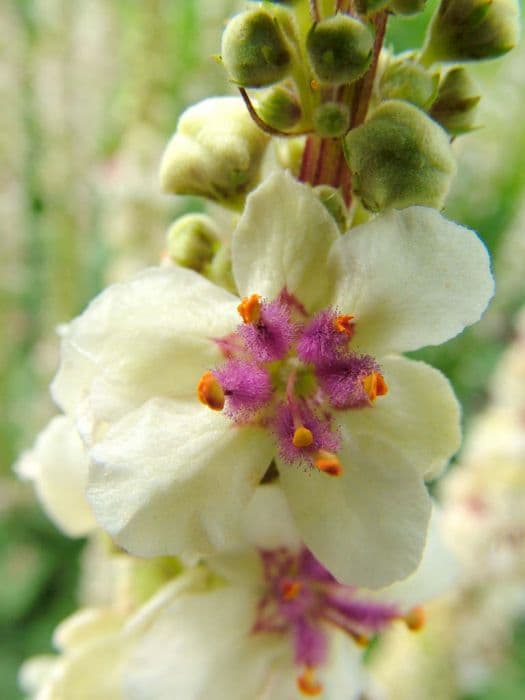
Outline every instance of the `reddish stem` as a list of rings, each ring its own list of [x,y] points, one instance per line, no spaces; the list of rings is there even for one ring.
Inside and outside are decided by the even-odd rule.
[[[373,89],[379,58],[385,35],[388,16],[387,11],[377,12],[374,18],[374,22],[376,29],[373,51],[373,57],[371,65],[367,72],[357,83],[355,87],[353,104],[354,104],[350,128],[355,128],[364,122],[367,114]]]

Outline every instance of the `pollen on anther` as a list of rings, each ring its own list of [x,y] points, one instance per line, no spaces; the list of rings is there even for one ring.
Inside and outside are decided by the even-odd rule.
[[[334,318],[333,324],[336,331],[346,335],[352,338],[355,328],[354,316],[350,315],[339,315]]]
[[[322,684],[315,678],[313,669],[310,667],[306,667],[302,674],[297,679],[297,684],[301,693],[308,696],[316,696],[320,695],[323,689]]]
[[[297,581],[292,581],[284,580],[281,585],[281,592],[283,600],[287,601],[294,600],[299,594],[301,592],[302,586],[301,582]]]
[[[224,408],[225,396],[222,386],[211,371],[207,371],[202,376],[197,386],[197,394],[200,401],[211,409],[216,411],[220,411]]]
[[[314,460],[314,466],[320,471],[331,476],[341,476],[343,472],[343,468],[337,456],[334,454],[325,450],[318,450],[315,455]]]
[[[370,401],[373,402],[378,396],[382,396],[388,394],[388,387],[384,378],[380,372],[374,372],[363,378],[362,383],[365,391]]]
[[[409,630],[414,631],[418,631],[424,626],[425,620],[425,614],[424,610],[422,606],[415,607],[406,614],[403,619]]]
[[[303,426],[299,426],[295,431],[292,439],[293,445],[297,448],[304,448],[308,447],[312,444],[314,439],[311,430]]]
[[[262,303],[260,295],[256,294],[252,294],[251,296],[243,298],[237,308],[237,310],[243,320],[244,323],[257,323],[260,319]]]

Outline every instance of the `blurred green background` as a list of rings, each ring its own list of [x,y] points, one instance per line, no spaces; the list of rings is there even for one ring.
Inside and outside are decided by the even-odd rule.
[[[77,314],[104,285],[158,260],[167,223],[189,202],[177,203],[160,196],[157,187],[158,159],[182,109],[202,97],[230,91],[223,74],[213,57],[219,50],[222,23],[239,3],[231,1],[175,0],[5,0],[0,5],[1,46],[4,59],[0,74],[0,96],[4,107],[0,112],[0,222],[0,324],[3,342],[0,352],[0,480],[0,698],[6,700],[22,697],[16,687],[16,671],[23,658],[51,650],[51,635],[56,623],[76,607],[76,587],[82,543],[64,538],[41,513],[30,488],[17,482],[10,471],[20,452],[29,447],[54,410],[46,389],[57,363],[56,326]],[[525,167],[525,51],[519,48],[510,57],[474,68],[484,96],[479,120],[484,128],[458,140],[459,170],[446,215],[477,230],[492,250],[499,292],[484,322],[445,345],[417,354],[443,370],[451,379],[464,406],[465,421],[485,404],[487,380],[501,351],[512,336],[512,315],[525,300]],[[467,700],[516,700],[525,696],[525,627],[516,630],[515,652],[485,693]],[[398,51],[419,46],[431,8],[415,19],[392,19],[386,43]]]

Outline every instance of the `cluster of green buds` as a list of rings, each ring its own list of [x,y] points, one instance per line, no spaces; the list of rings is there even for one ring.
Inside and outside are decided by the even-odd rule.
[[[327,200],[337,210],[336,221],[356,221],[372,212],[418,204],[442,209],[456,168],[451,143],[454,138],[476,128],[476,108],[481,96],[464,63],[497,57],[515,46],[519,34],[518,0],[441,0],[429,25],[423,47],[397,56],[383,48],[388,17],[392,14],[409,15],[423,11],[426,0],[301,0],[277,1],[249,2],[244,10],[230,18],[223,33],[220,58],[232,83],[243,99],[214,98],[192,108],[182,115],[175,135],[166,152],[161,171],[162,186],[166,192],[204,196],[230,208],[240,210],[249,191],[259,182],[263,158],[271,137],[286,138],[287,147],[280,146],[278,157],[304,182],[333,189]]]

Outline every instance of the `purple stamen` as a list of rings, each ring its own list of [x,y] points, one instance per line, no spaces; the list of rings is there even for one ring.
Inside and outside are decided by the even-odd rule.
[[[380,369],[376,361],[369,355],[349,355],[345,358],[340,358],[322,367],[316,368],[316,375],[319,385],[332,407],[339,409],[360,408],[370,405],[370,401],[363,384],[365,377]]]
[[[225,413],[235,420],[245,420],[271,400],[272,396],[272,387],[269,374],[265,369],[253,363],[236,360],[230,360],[212,372],[222,386],[226,398]]]
[[[340,439],[330,420],[317,415],[301,400],[287,400],[278,407],[274,423],[274,427],[278,441],[280,454],[283,460],[289,463],[305,461],[311,462],[314,454],[320,449],[335,453],[339,447]],[[296,447],[293,442],[295,431],[300,426],[307,428],[312,434],[312,443],[306,447]]]
[[[347,349],[349,337],[343,333],[337,331],[335,325],[337,314],[333,309],[326,309],[316,314],[310,322],[302,330],[297,343],[297,355],[304,362],[320,366],[335,362]]]
[[[247,323],[241,326],[238,331],[252,355],[257,362],[270,362],[284,358],[288,352],[294,340],[296,332],[295,325],[291,322],[289,309],[278,300],[262,304],[259,321],[252,323]]]

